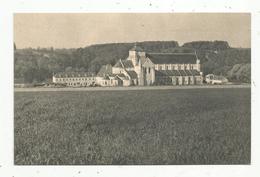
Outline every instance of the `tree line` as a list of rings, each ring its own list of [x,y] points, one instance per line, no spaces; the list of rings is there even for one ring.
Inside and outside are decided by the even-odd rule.
[[[15,81],[19,81],[28,83],[49,81],[55,73],[67,71],[67,72],[76,71],[97,73],[103,64],[109,64],[114,65],[120,58],[125,59],[128,55],[129,49],[133,47],[135,43],[112,43],[110,44],[101,44],[88,46],[83,48],[69,49],[40,48],[17,49],[15,45],[14,58],[14,73]],[[186,43],[180,47],[177,41],[148,41],[136,43],[137,45],[143,48],[147,52],[192,52],[196,51],[201,61],[204,74],[211,73],[220,74],[225,76],[229,76],[232,80],[250,81],[244,77],[236,76],[241,74],[245,75],[249,75],[251,58],[250,49],[239,49],[231,48],[226,41],[197,41]],[[232,74],[237,70],[233,68],[237,63],[248,71],[240,71],[236,74]]]

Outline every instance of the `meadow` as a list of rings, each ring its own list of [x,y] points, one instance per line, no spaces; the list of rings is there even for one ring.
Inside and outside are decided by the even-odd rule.
[[[250,164],[251,132],[251,103],[250,88],[241,88],[215,89],[146,90],[112,91],[81,91],[39,92],[14,92],[14,164],[19,165],[86,165],[91,164],[108,165],[169,164]]]

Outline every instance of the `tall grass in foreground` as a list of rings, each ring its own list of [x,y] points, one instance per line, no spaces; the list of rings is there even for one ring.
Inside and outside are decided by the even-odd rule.
[[[15,93],[14,140],[14,156],[15,164],[20,165],[32,164],[37,165],[59,165],[112,164],[246,164],[250,163],[250,89],[193,89],[189,90],[172,90],[110,91],[52,92]]]

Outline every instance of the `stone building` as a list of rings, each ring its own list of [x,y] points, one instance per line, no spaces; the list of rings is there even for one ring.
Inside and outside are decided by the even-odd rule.
[[[141,48],[135,45],[132,49],[129,50],[129,53],[127,58],[123,60],[119,59],[117,63],[113,66],[109,64],[102,66],[100,70],[95,77],[93,73],[58,73],[53,76],[53,82],[56,83],[65,84],[68,86],[89,86],[94,84],[102,86],[131,86],[138,85],[143,86],[148,85],[195,85],[202,84],[203,79],[201,70],[200,69],[200,61],[197,57],[196,53],[147,53]]]
[[[200,70],[200,61],[197,57],[196,53],[147,53],[141,48],[135,45],[132,49],[129,50],[129,55],[125,60],[119,59],[117,63],[113,67],[106,65],[102,67],[97,77],[98,77],[97,82],[102,86],[119,86],[142,85],[140,86],[149,85],[195,85],[202,84],[203,79],[202,77],[202,73]],[[105,70],[104,67],[107,67],[108,70]]]
[[[112,65],[108,64],[109,65],[103,65],[100,70],[97,74],[96,79],[96,84],[100,85],[101,86],[130,86],[131,84],[129,72],[125,71],[125,70],[121,72],[117,72],[113,73],[113,69]]]
[[[94,85],[96,82],[96,78],[94,74],[93,73],[81,72],[66,72],[62,73],[58,73],[54,75],[53,76],[53,83],[62,84],[67,85],[65,86],[78,87],[82,87]]]

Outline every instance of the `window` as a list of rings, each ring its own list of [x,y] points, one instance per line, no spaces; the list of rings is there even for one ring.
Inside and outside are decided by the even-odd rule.
[[[150,68],[148,68],[148,72],[150,75]]]
[[[159,66],[159,70],[162,70],[162,66]]]

